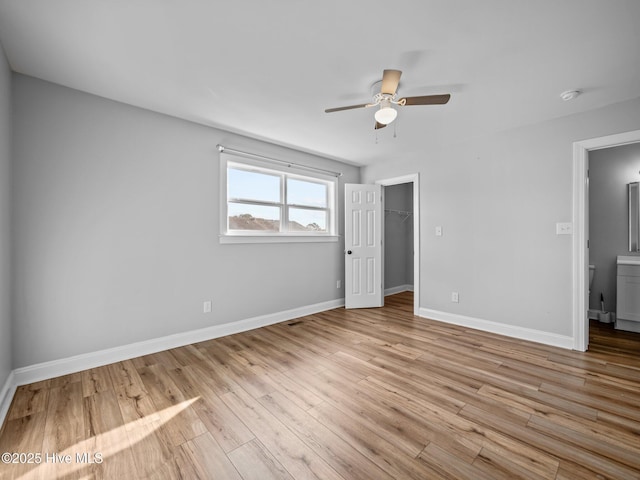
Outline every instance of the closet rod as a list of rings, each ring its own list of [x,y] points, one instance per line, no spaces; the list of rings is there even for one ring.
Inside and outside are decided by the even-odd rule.
[[[283,164],[289,167],[293,167],[329,174],[336,177],[340,177],[343,175],[342,172],[336,172],[299,164],[295,163],[272,158],[265,156],[248,152],[232,149],[224,146],[218,143],[217,148],[220,153],[227,152],[260,159],[278,163]]]

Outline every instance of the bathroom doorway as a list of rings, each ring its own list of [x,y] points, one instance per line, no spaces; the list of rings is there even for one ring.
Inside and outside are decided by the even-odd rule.
[[[383,188],[384,215],[383,222],[384,245],[383,254],[383,287],[386,296],[408,290],[414,292],[414,314],[417,315],[419,310],[419,217],[419,177],[417,173],[405,176],[377,181]]]
[[[590,154],[601,150],[640,142],[640,130],[631,132],[592,139],[574,143],[573,170],[574,187],[573,192],[574,201],[573,220],[574,229],[573,248],[573,264],[574,268],[573,283],[573,310],[574,350],[587,351],[589,344],[589,317],[590,297],[589,293],[590,233],[589,221],[590,217],[589,194],[589,158]],[[596,290],[597,283],[593,293],[599,303],[600,297]],[[594,281],[598,273],[598,266],[595,264]],[[615,305],[615,298],[610,298],[609,305]],[[606,296],[616,296],[609,292]]]

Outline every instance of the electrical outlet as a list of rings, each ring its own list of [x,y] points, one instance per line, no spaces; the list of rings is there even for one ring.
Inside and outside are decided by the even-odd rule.
[[[556,224],[556,234],[559,235],[572,235],[573,233],[573,224],[571,223],[563,223],[559,222],[557,223]]]
[[[205,301],[203,304],[203,313],[211,313],[212,311],[212,301]]]
[[[341,280],[337,280],[336,284],[336,288],[339,289],[341,288],[341,284],[342,284]]]
[[[451,292],[451,302],[455,303],[459,303],[459,293],[457,292]]]

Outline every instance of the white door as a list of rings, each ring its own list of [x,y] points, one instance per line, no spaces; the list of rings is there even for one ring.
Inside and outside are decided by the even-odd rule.
[[[345,184],[345,308],[360,308],[379,307],[383,306],[384,301],[382,285],[382,212],[381,185]]]

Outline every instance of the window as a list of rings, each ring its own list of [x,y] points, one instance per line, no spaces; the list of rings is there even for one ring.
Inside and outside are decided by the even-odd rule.
[[[220,238],[222,243],[292,241],[336,241],[336,178],[272,164],[266,161],[247,159],[233,155],[221,153],[221,200]]]

